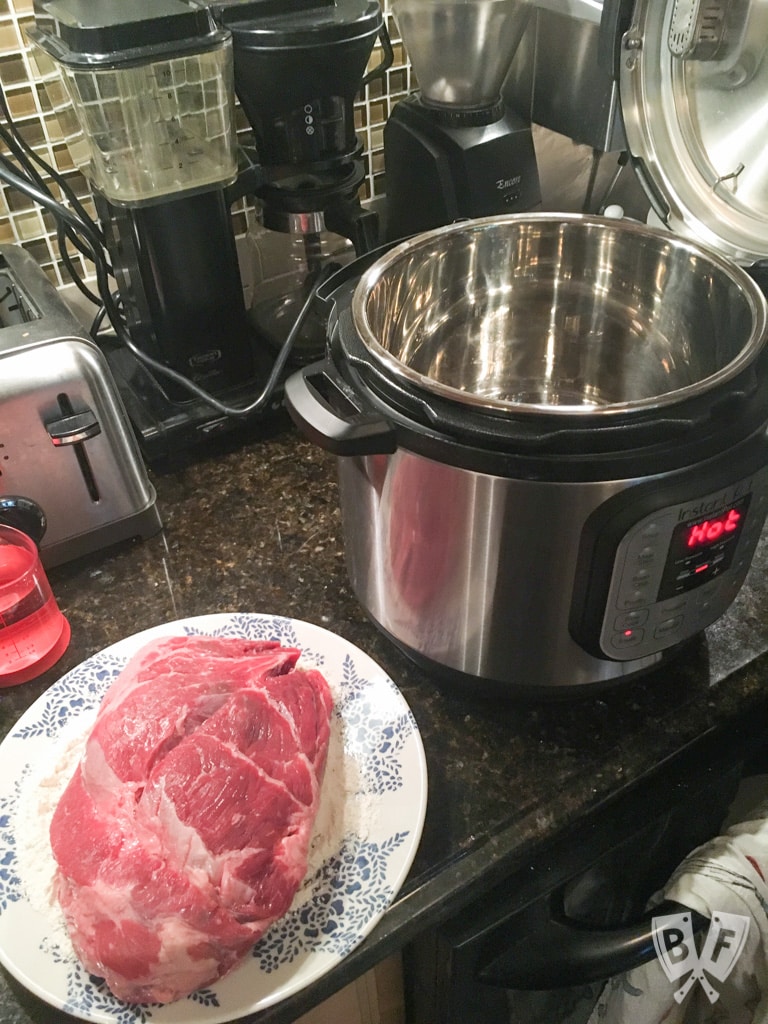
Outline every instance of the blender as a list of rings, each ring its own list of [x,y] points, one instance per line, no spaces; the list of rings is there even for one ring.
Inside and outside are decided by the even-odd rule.
[[[47,87],[49,101],[62,126],[74,159],[89,181],[119,295],[128,343],[100,339],[130,418],[147,456],[185,447],[235,423],[178,382],[189,381],[206,394],[248,399],[266,373],[265,359],[246,314],[231,215],[231,202],[259,180],[258,168],[241,164],[235,140],[233,64],[231,34],[216,24],[210,11],[192,0],[101,0],[97,5],[83,0],[35,0],[35,24],[28,32]]]
[[[361,143],[355,134],[353,101],[360,90],[392,64],[392,52],[378,0],[238,0],[213,6],[216,21],[232,33],[236,92],[253,132],[263,179],[254,192],[260,202],[259,223],[248,237],[253,283],[249,317],[260,337],[275,349],[283,342],[320,271],[331,263],[343,264],[380,244],[378,215],[362,205],[359,195],[365,172]],[[291,354],[294,361],[308,361],[324,350],[326,336],[325,323],[316,316],[306,317]],[[376,68],[365,74],[377,37],[381,41],[382,57]]]
[[[541,204],[538,172],[530,123],[505,105],[500,91],[528,22],[531,8],[525,0],[392,0],[393,13],[419,84],[419,91],[396,103],[384,129],[384,151],[386,182],[386,235],[389,241],[465,218],[529,211]]]

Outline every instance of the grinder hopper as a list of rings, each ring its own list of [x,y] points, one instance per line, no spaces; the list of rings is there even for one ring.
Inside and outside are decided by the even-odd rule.
[[[429,106],[474,109],[490,108],[498,103],[503,82],[529,20],[532,7],[524,0],[395,0],[391,0],[394,16],[419,83],[422,102]]]
[[[539,182],[530,124],[515,112],[506,108],[500,91],[527,25],[532,7],[524,0],[392,0],[392,9],[421,90],[396,104],[384,131],[386,183],[386,236],[392,240],[450,223],[454,220],[528,211],[540,204]]]

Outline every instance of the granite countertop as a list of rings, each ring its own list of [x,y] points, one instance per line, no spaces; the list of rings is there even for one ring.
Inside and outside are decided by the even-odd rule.
[[[416,667],[369,623],[351,591],[345,573],[334,459],[297,435],[288,422],[262,429],[258,437],[150,470],[165,528],[155,537],[98,553],[49,572],[53,590],[72,627],[71,646],[56,667],[34,682],[0,691],[0,739],[7,733],[24,710],[66,671],[113,642],[161,622],[214,612],[263,611],[312,621],[343,636],[374,658],[399,686],[419,725],[429,766],[429,802],[421,845],[401,894],[373,932],[338,969],[295,998],[261,1014],[258,1021],[280,1024],[291,1020],[426,929],[450,918],[547,848],[547,844],[580,821],[627,797],[688,749],[725,731],[752,737],[768,720],[768,591],[764,583],[768,551],[764,537],[746,584],[729,613],[665,669],[600,694],[562,702],[509,704],[484,699],[482,693],[456,692]],[[43,1024],[64,1019],[0,970],[0,1020],[5,1024]]]

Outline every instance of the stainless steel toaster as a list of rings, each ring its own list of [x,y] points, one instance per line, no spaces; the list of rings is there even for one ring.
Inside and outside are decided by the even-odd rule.
[[[0,496],[20,495],[40,505],[48,524],[39,546],[44,564],[51,567],[133,537],[147,538],[162,527],[155,496],[125,411],[104,355],[75,317],[34,259],[20,245],[0,245]]]

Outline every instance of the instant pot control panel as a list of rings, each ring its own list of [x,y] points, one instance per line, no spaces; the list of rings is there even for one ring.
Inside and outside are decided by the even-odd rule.
[[[738,592],[748,572],[768,512],[768,467],[763,467],[725,487],[659,506],[639,517],[630,510],[638,497],[640,509],[647,506],[652,492],[633,495],[633,489],[623,493],[612,510],[610,500],[585,527],[572,608],[571,633],[582,646],[601,657],[624,662],[653,655],[696,635],[724,614]]]

